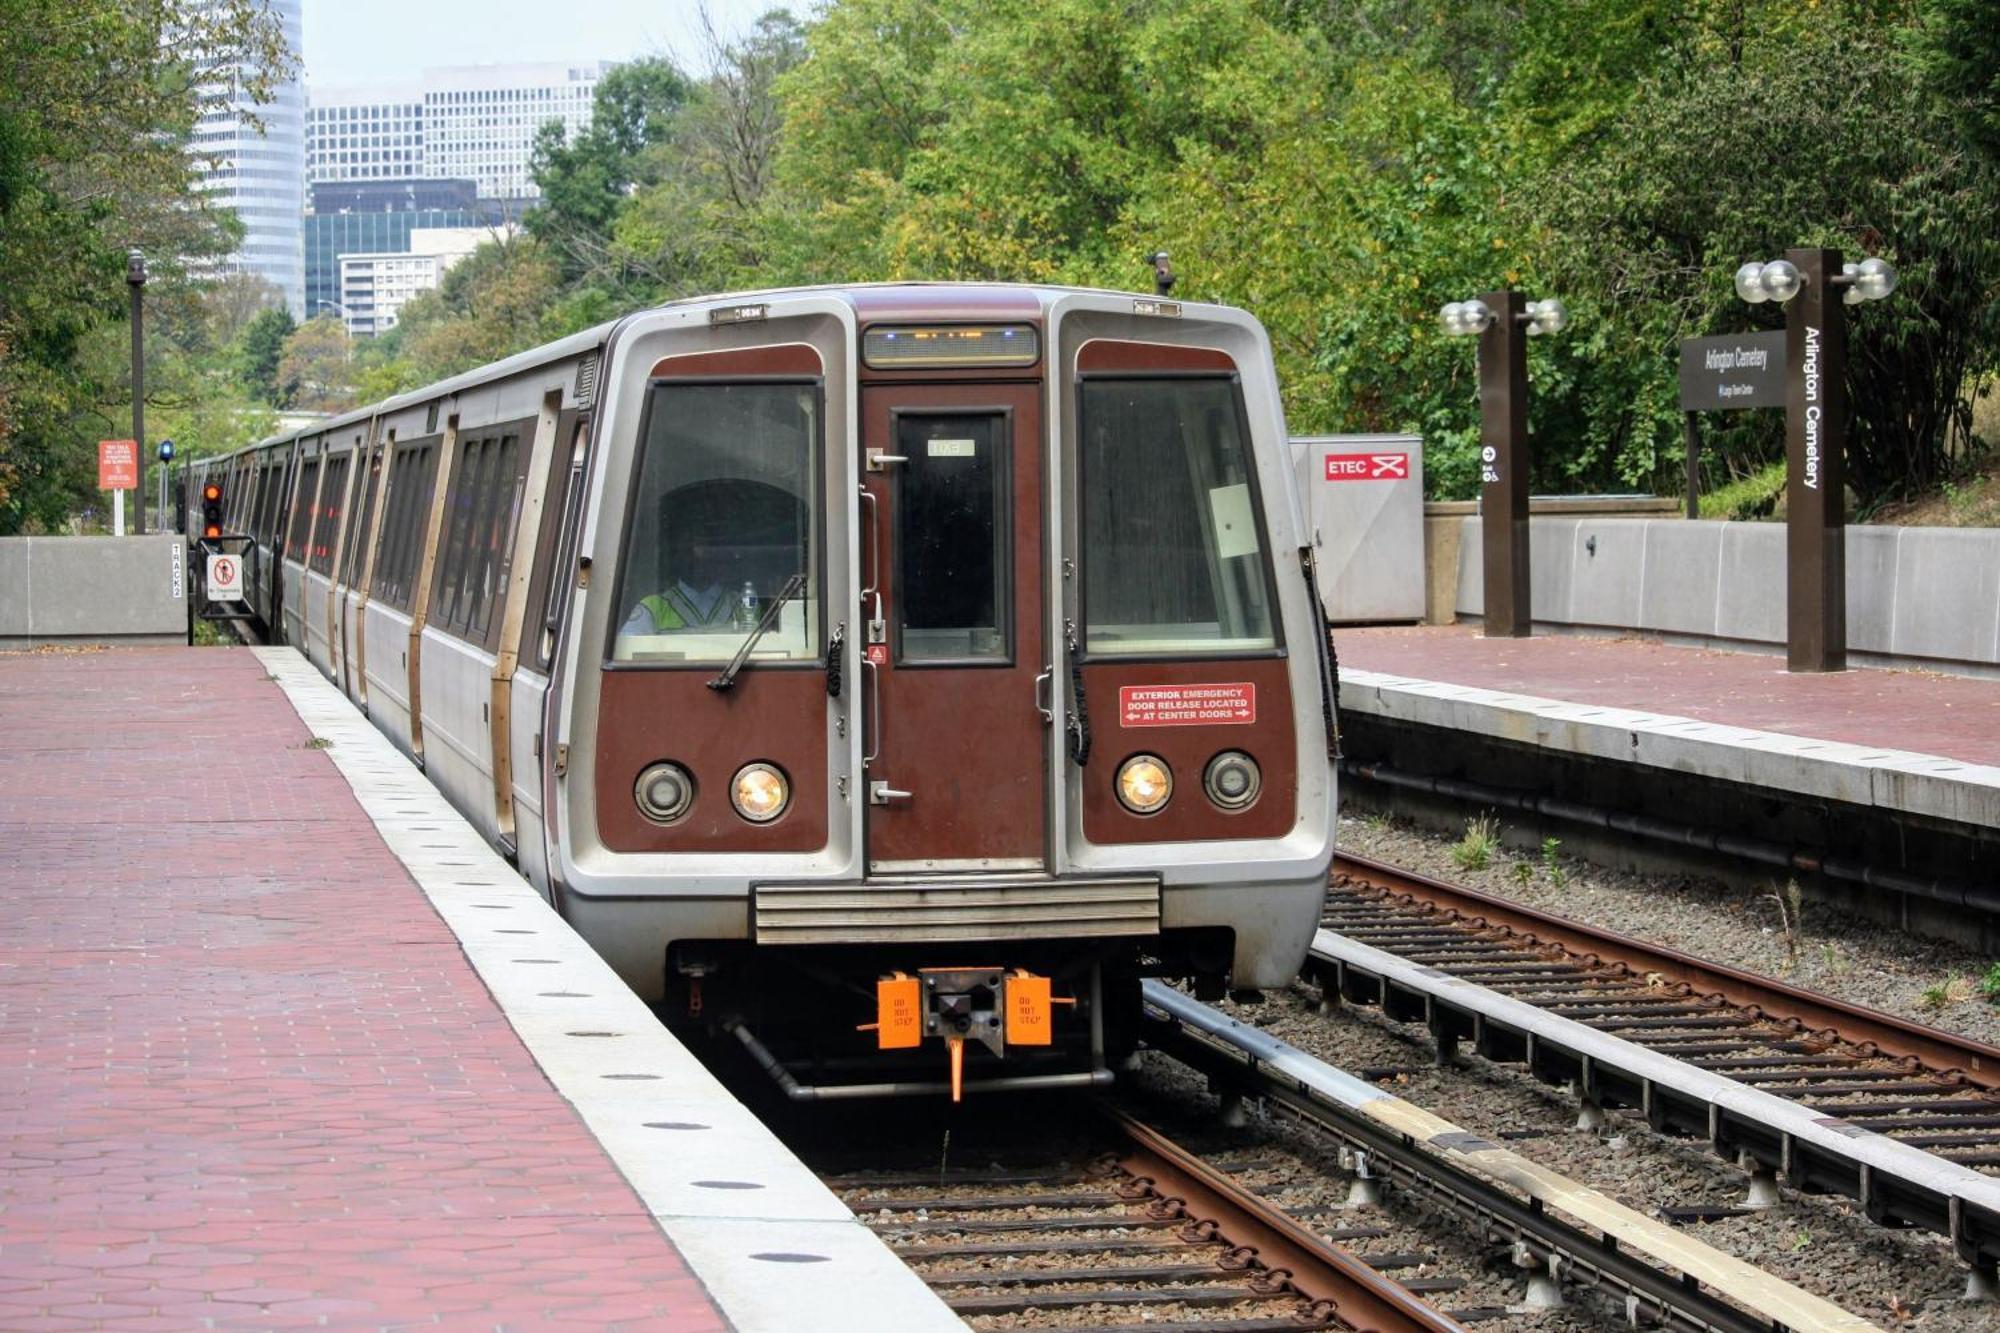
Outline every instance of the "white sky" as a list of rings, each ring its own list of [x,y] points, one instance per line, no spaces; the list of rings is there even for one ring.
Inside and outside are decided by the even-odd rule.
[[[651,54],[673,54],[685,68],[698,64],[701,47],[696,38],[700,0],[305,0],[303,17],[305,78],[308,84],[345,84],[414,78],[427,66],[545,61],[624,60]],[[762,12],[782,4],[802,19],[814,5],[806,0],[704,0],[717,30],[727,38],[743,32]]]

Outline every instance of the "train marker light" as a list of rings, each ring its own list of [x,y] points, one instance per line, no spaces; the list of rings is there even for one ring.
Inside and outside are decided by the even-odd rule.
[[[754,823],[767,823],[779,817],[787,807],[789,799],[788,783],[781,772],[771,764],[759,762],[747,765],[740,769],[732,781],[731,801],[740,816]]]
[[[1204,788],[1210,800],[1220,808],[1229,811],[1242,810],[1254,803],[1261,789],[1261,774],[1254,760],[1242,751],[1225,751],[1212,758],[1204,772]]]
[[[635,784],[635,799],[643,815],[653,822],[664,825],[674,823],[683,817],[691,807],[695,792],[692,776],[679,765],[662,761],[650,765],[641,772]]]
[[[1147,815],[1156,813],[1166,805],[1171,796],[1173,784],[1171,771],[1163,760],[1149,754],[1141,754],[1128,758],[1116,774],[1116,792],[1121,803],[1134,814]]]

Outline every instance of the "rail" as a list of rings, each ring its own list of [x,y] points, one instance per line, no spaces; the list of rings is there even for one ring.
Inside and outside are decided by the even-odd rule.
[[[1973,1267],[1969,1289],[1991,1292],[2000,1249],[2000,1181],[1976,1168],[2000,1165],[2000,1100],[1992,1091],[2000,1050],[1749,974],[1361,858],[1337,861],[1325,920],[1306,967],[1328,997],[1381,1006],[1390,1018],[1425,1024],[1445,1055],[1464,1040],[1489,1059],[1524,1064],[1544,1082],[1573,1082],[1588,1107],[1634,1107],[1660,1132],[1707,1139],[1718,1154],[1807,1191],[1846,1194],[1876,1222],[1918,1227],[1949,1236],[1960,1259]]]
[[[1463,1333],[1461,1325],[1151,1127],[1105,1105],[1106,1154],[1088,1170],[867,1173],[831,1176],[825,1182],[964,1318],[1065,1318],[1064,1328],[1092,1327],[1098,1318],[1122,1324],[1133,1315],[1175,1333],[1308,1333],[1312,1330],[1366,1330],[1372,1333]]]
[[[1597,1287],[1623,1299],[1626,1317],[1635,1328],[1652,1319],[1667,1328],[1735,1333],[1781,1329],[1868,1330],[1870,1323],[1747,1263],[1447,1122],[1156,981],[1147,981],[1143,997],[1152,1023],[1148,1041],[1227,1085],[1276,1104],[1338,1136],[1377,1174],[1386,1174],[1513,1248],[1518,1266],[1545,1269],[1551,1278]]]

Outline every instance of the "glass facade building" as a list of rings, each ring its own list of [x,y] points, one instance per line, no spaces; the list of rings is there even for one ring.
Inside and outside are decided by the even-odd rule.
[[[417,209],[391,212],[350,212],[313,215],[305,218],[305,319],[331,312],[341,317],[340,260],[343,255],[377,255],[409,252],[413,229],[465,228],[486,226],[487,218],[481,211],[468,209]]]
[[[199,188],[212,206],[231,209],[245,226],[241,246],[224,267],[257,274],[273,284],[296,316],[306,318],[303,242],[306,169],[306,106],[304,86],[295,75],[273,89],[273,101],[260,106],[231,89],[229,102],[200,117],[189,145],[201,176]],[[295,54],[302,51],[302,0],[268,0],[268,8],[279,19],[287,46]],[[263,122],[261,130],[252,125],[249,116]]]

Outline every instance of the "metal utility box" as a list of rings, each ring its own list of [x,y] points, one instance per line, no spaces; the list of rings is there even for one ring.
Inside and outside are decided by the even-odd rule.
[[[1317,554],[1320,592],[1328,619],[1338,624],[1422,621],[1426,610],[1426,594],[1421,437],[1405,435],[1294,436],[1291,443],[1308,525]]]

